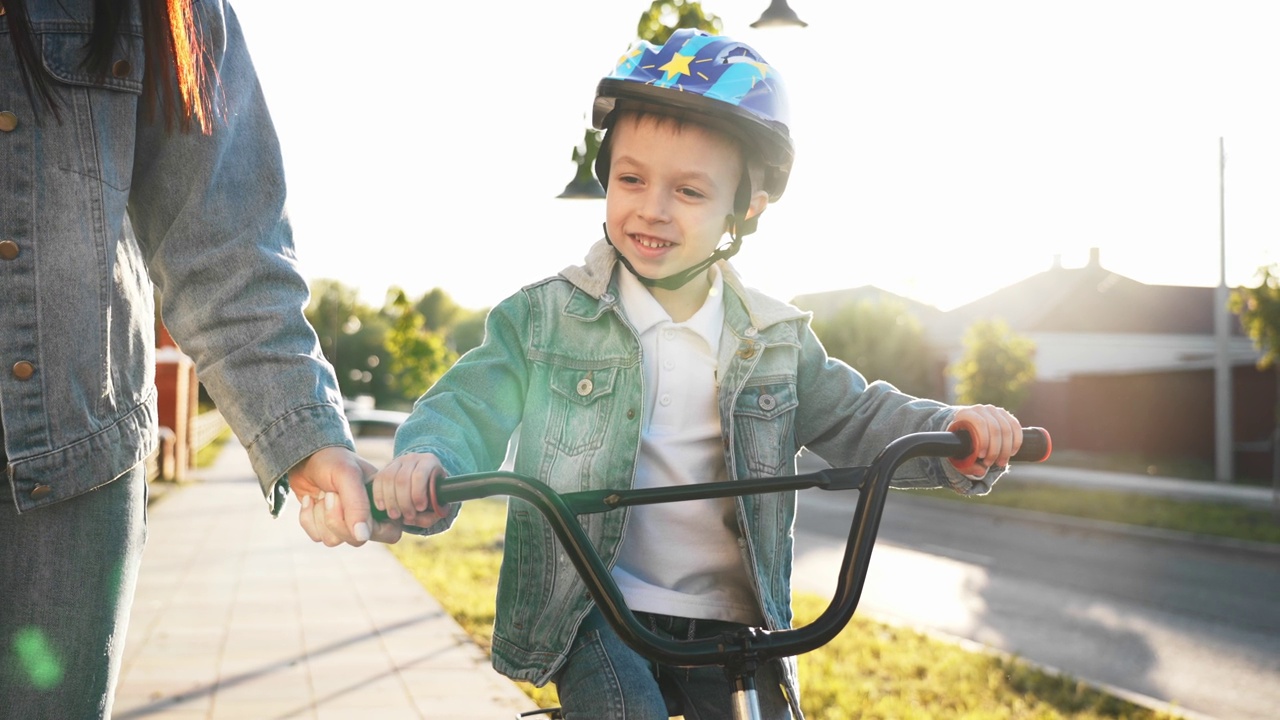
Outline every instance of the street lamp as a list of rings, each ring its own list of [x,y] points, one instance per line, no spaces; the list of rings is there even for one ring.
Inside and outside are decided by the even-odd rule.
[[[583,142],[574,148],[572,159],[577,166],[575,177],[567,184],[563,192],[556,197],[562,199],[600,199],[606,196],[605,190],[599,181],[594,176],[592,166],[601,141],[601,132],[589,127],[585,131]]]
[[[799,19],[795,12],[791,9],[785,0],[771,0],[770,4],[757,21],[751,23],[750,27],[754,28],[791,26],[792,27],[806,27],[807,23]]]

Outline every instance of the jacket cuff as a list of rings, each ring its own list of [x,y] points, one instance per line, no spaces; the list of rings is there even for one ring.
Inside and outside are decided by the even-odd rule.
[[[354,444],[344,416],[337,406],[321,403],[298,408],[277,420],[249,443],[246,447],[253,468],[259,479],[264,496],[273,515],[277,515],[283,506],[288,490],[286,475],[292,467],[324,447],[344,447],[354,452]]]

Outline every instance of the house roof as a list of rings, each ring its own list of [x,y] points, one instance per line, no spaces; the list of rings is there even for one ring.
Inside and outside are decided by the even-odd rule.
[[[1103,268],[1095,248],[1086,267],[1064,269],[1058,261],[1050,268],[948,312],[871,286],[797,296],[792,303],[819,316],[829,315],[844,305],[862,301],[880,302],[893,301],[905,305],[935,338],[958,337],[975,321],[982,319],[1002,319],[1018,333],[1096,333],[1182,335],[1214,335],[1214,287],[1147,285]],[[1241,337],[1245,335],[1237,317],[1232,317],[1232,333]]]
[[[965,326],[979,318],[1003,318],[1015,332],[1047,332],[1206,335],[1214,334],[1214,306],[1216,289],[1211,287],[1148,285],[1112,272],[1102,266],[1095,248],[1088,265],[1081,268],[1064,268],[1055,263],[1053,267],[952,311],[947,319]],[[1237,318],[1232,318],[1233,334],[1244,335]]]

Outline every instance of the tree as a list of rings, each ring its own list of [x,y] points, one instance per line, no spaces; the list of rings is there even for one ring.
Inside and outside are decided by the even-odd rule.
[[[414,304],[414,308],[422,315],[425,329],[440,335],[450,349],[459,355],[479,345],[483,338],[484,321],[488,313],[488,309],[472,310],[461,307],[443,289],[435,288],[425,294]]]
[[[1030,339],[1017,335],[1002,320],[985,320],[974,323],[967,331],[963,340],[964,354],[951,370],[957,381],[957,400],[962,404],[993,404],[1015,412],[1024,400],[1035,377],[1034,353],[1035,345]]]
[[[1263,353],[1256,366],[1261,370],[1275,366],[1277,374],[1278,393],[1280,393],[1280,340],[1280,265],[1259,267],[1256,276],[1259,282],[1256,288],[1241,287],[1234,290],[1229,299],[1229,309],[1239,316],[1243,327],[1255,344]],[[1274,432],[1275,441],[1280,443],[1280,397],[1278,397],[1275,412],[1277,426]]]
[[[828,319],[814,322],[813,328],[830,355],[845,361],[861,372],[870,381],[883,380],[910,394],[923,397],[938,397],[941,389],[935,371],[938,366],[938,354],[929,346],[920,323],[902,303],[889,301],[878,303],[865,300],[844,306]]]
[[[677,29],[692,28],[716,35],[720,33],[723,23],[717,15],[705,13],[698,0],[654,0],[649,9],[642,14],[637,27],[637,38],[659,45],[664,44]]]
[[[448,348],[442,335],[427,328],[423,315],[415,309],[402,290],[394,289],[390,292],[392,299],[384,311],[392,324],[386,338],[386,349],[390,357],[389,372],[392,384],[405,404],[424,393],[457,360],[457,354]]]
[[[1259,284],[1254,288],[1241,287],[1234,290],[1229,299],[1230,310],[1239,316],[1243,327],[1259,349],[1264,353],[1258,363],[1259,369],[1267,369],[1280,359],[1280,265],[1272,265],[1259,268],[1256,274]]]
[[[360,303],[357,298],[357,291],[331,279],[320,279],[311,284],[312,298],[304,314],[319,336],[322,352],[335,370],[343,397],[351,398],[361,395],[372,395],[377,403],[392,399],[385,374],[377,370],[389,359],[384,344],[388,323],[376,310]]]

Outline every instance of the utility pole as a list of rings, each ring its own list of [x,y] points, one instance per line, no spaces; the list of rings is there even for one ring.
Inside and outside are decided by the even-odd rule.
[[[1229,353],[1230,329],[1230,314],[1228,308],[1228,291],[1226,282],[1225,203],[1225,151],[1224,140],[1220,136],[1220,243],[1219,254],[1220,274],[1219,283],[1214,294],[1214,319],[1216,346],[1215,379],[1215,477],[1218,482],[1231,482],[1233,478],[1233,459],[1234,446],[1233,423],[1232,371]]]

